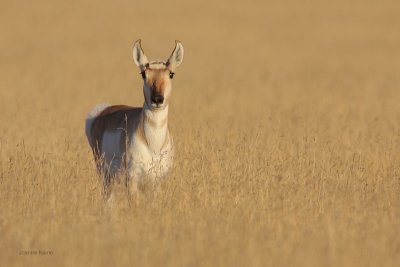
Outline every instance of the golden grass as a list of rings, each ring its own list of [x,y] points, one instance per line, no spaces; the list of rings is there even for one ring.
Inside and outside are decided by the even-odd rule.
[[[121,266],[397,266],[400,262],[400,53],[399,4],[387,1],[284,2],[272,3],[263,1],[241,4],[228,1],[190,3],[174,0],[161,3],[144,3],[84,1],[37,1],[0,4],[0,49],[0,118],[2,129],[0,137],[0,266],[111,266],[115,263]],[[115,187],[116,203],[112,208],[102,200],[101,185],[84,133],[84,120],[87,112],[97,103],[142,105],[141,78],[131,58],[131,46],[136,38],[142,38],[147,56],[152,59],[168,57],[176,39],[182,41],[186,52],[183,64],[176,72],[169,120],[176,147],[176,158],[173,170],[156,195],[149,187],[136,202],[128,203],[122,187]],[[52,251],[52,255],[19,255],[22,251]]]

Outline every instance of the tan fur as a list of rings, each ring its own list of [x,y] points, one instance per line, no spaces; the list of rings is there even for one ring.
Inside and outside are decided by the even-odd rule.
[[[148,123],[152,128],[163,127],[167,122],[167,118],[158,126],[154,121],[143,115],[142,108],[138,108],[122,105],[116,105],[105,108],[95,119],[91,128],[91,137],[93,141],[92,148],[95,158],[99,159],[101,155],[100,154],[102,144],[103,136],[106,131],[120,131],[122,132],[120,144],[120,148],[122,148],[125,154],[126,146],[132,141],[126,139],[126,136],[130,136],[135,130],[135,137],[141,142],[147,145],[148,143],[145,136],[144,129],[144,122]],[[166,140],[169,138],[166,135]]]
[[[149,87],[154,89],[156,93],[163,95],[164,93],[165,88],[169,78],[169,70],[165,69],[154,69],[150,68],[146,70],[146,82]]]
[[[165,176],[172,165],[174,152],[173,142],[168,130],[168,101],[171,94],[171,71],[181,64],[183,53],[183,49],[181,44],[176,43],[176,47],[180,48],[179,53],[173,53],[167,62],[148,62],[138,39],[133,48],[133,59],[139,68],[144,79],[143,91],[145,100],[142,108],[138,108],[122,105],[110,106],[101,111],[99,115],[94,118],[90,115],[86,122],[86,132],[98,166],[98,170],[105,173],[105,185],[108,186],[112,176],[125,168],[127,176],[127,186],[137,183],[140,178],[146,176],[150,179],[155,179]],[[94,114],[103,106],[98,106],[90,114]]]
[[[132,130],[137,129],[137,138],[144,143],[148,144],[143,130],[144,119],[152,128],[163,127],[167,122],[166,118],[159,126],[153,121],[142,115],[142,108],[136,108],[124,105],[114,105],[106,108],[97,116],[92,125],[91,131],[91,135],[93,142],[92,148],[96,159],[100,159],[100,151],[102,151],[102,144],[103,136],[106,131],[123,131],[119,149],[125,152],[129,140],[126,140],[126,133],[132,132]],[[169,70],[165,68],[160,68],[163,66],[158,66],[155,68],[148,68],[146,71],[146,83],[157,93],[163,95],[166,83],[166,79],[169,79]]]
[[[94,155],[97,160],[101,157],[100,152],[102,149],[102,144],[103,136],[106,131],[119,131],[123,132],[120,145],[124,149],[127,141],[126,136],[130,134],[138,125],[138,120],[141,115],[142,108],[136,108],[128,106],[122,105],[114,105],[106,108],[97,116],[93,122],[91,129],[91,139],[93,140],[93,144],[91,144]]]

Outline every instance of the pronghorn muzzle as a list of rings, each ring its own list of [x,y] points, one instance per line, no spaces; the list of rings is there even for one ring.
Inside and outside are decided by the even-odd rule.
[[[157,94],[152,94],[151,99],[151,101],[152,103],[157,105],[158,106],[162,104],[163,104],[164,100],[164,96],[156,93]]]

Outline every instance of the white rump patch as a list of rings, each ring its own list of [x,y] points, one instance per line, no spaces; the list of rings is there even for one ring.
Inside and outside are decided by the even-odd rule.
[[[98,113],[99,114],[105,109],[110,106],[111,106],[110,104],[106,103],[102,103],[97,105],[88,113],[87,118],[88,119],[97,117]]]
[[[85,132],[90,145],[92,142],[90,135],[91,127],[94,120],[102,111],[111,105],[107,103],[103,103],[95,106],[87,115],[85,123]]]

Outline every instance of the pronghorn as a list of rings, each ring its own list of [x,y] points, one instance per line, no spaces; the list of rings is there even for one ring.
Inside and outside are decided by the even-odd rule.
[[[88,140],[93,152],[94,158],[97,164],[98,171],[104,175],[104,185],[107,190],[113,177],[122,171],[126,170],[126,185],[130,193],[134,193],[143,179],[149,178],[155,180],[165,176],[172,165],[174,152],[173,141],[167,127],[168,117],[169,99],[172,91],[171,82],[174,76],[175,69],[182,63],[184,51],[181,43],[176,41],[175,47],[171,55],[166,62],[162,61],[148,61],[141,46],[141,40],[134,42],[133,51],[133,58],[135,63],[139,68],[144,82],[143,86],[144,100],[143,107],[133,107],[122,105],[112,105],[102,104],[95,107],[87,116],[85,129]]]

